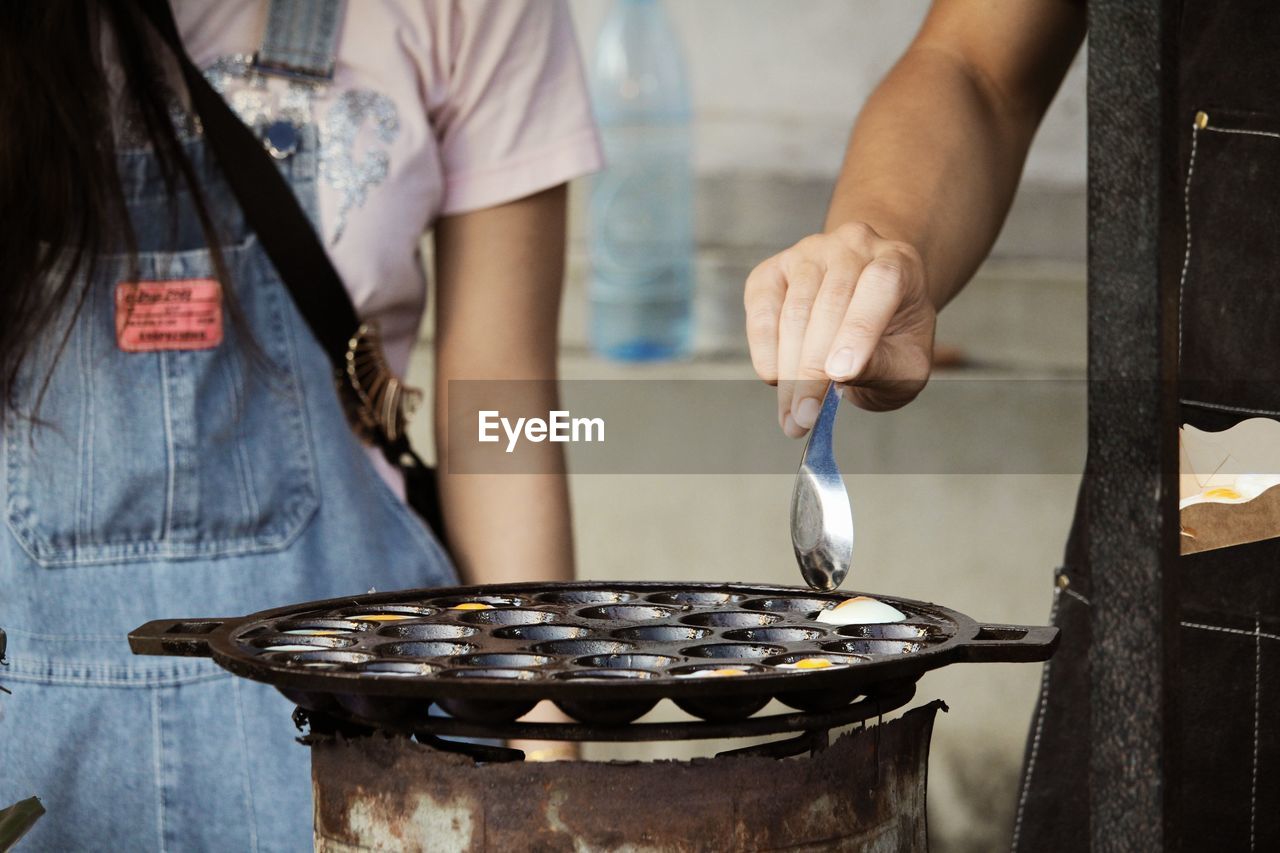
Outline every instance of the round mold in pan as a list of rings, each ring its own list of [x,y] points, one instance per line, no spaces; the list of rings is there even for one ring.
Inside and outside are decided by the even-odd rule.
[[[342,670],[374,659],[374,655],[364,652],[339,649],[313,649],[301,652],[271,652],[266,656],[269,660],[286,662],[292,665],[313,670]]]
[[[873,702],[878,695],[889,695],[903,686],[915,682],[914,677],[858,686],[844,684],[836,688],[824,690],[816,688],[788,691],[779,694],[777,698],[783,704],[798,710],[808,712],[820,712],[834,710],[848,705],[862,697]]]
[[[768,703],[770,696],[757,694],[727,695],[716,693],[673,698],[674,704],[690,715],[711,721],[726,722],[745,719],[758,711]]]
[[[775,624],[783,620],[783,616],[779,614],[738,610],[717,610],[713,611],[696,613],[685,616],[680,619],[682,623],[701,627],[724,628],[738,628],[761,627]]]
[[[439,674],[441,678],[458,679],[485,679],[503,681],[518,681],[539,679],[540,675],[537,671],[530,669],[523,669],[501,666],[495,662],[493,666],[477,666],[473,668],[452,668],[442,670]]]
[[[860,685],[843,684],[838,686],[829,683],[818,687],[780,691],[777,696],[778,700],[787,706],[803,711],[814,712],[832,710],[849,704],[863,692]],[[850,667],[869,660],[869,657],[824,651],[808,653],[791,653],[766,659],[762,663],[775,669],[807,659],[819,659],[829,661],[833,666],[807,671],[811,673],[829,673]]]
[[[770,627],[735,629],[724,631],[721,636],[724,640],[749,643],[800,643],[815,642],[828,636],[827,632],[820,628],[788,626]]]
[[[509,722],[526,714],[537,704],[537,700],[513,699],[504,700],[484,699],[470,699],[465,697],[441,696],[436,701],[439,707],[447,713],[457,718],[485,722]],[[499,666],[482,668],[445,670],[440,673],[441,678],[494,681],[509,681],[536,680],[539,676],[535,670],[506,668]]]
[[[617,621],[629,621],[633,622],[654,621],[668,618],[680,612],[681,608],[664,605],[658,605],[625,603],[610,605],[599,605],[587,607],[578,610],[577,615],[584,618]]]
[[[366,653],[332,649],[313,649],[305,652],[289,653],[267,653],[264,658],[274,663],[287,663],[292,666],[303,667],[311,671],[341,670],[367,663],[375,658]],[[277,690],[291,702],[307,710],[322,713],[330,713],[341,709],[336,696],[328,691],[310,691],[277,685]]]
[[[479,647],[472,643],[443,640],[435,641],[406,641],[384,642],[372,647],[374,652],[381,658],[416,661],[464,655],[474,651]]]
[[[667,605],[707,607],[720,607],[733,605],[743,600],[744,596],[739,594],[713,590],[700,590],[694,589],[654,593],[647,596],[647,601]]]
[[[657,699],[627,699],[620,697],[616,699],[593,700],[589,699],[562,699],[555,703],[566,714],[582,723],[592,725],[620,725],[632,722],[645,714],[657,704]],[[651,679],[655,677],[655,673],[645,670],[615,669],[590,669],[557,673],[554,678],[561,680],[620,681]]]
[[[917,653],[928,647],[926,643],[912,641],[881,639],[845,639],[821,644],[821,648],[826,651],[848,654],[873,656],[894,655],[903,655]]]
[[[645,625],[613,630],[612,635],[621,639],[651,643],[677,643],[703,640],[712,636],[713,632],[707,628],[685,625],[656,624],[658,625]]]
[[[579,639],[592,635],[590,629],[581,626],[551,623],[503,626],[492,631],[492,636],[501,639],[535,643],[557,640]]]
[[[513,671],[519,669],[528,672],[528,677],[538,677],[539,673],[535,668],[542,668],[556,663],[558,659],[551,655],[516,652],[481,652],[473,654],[460,655],[449,660],[448,664],[453,667],[472,667],[490,671]],[[446,676],[457,677],[462,670],[454,669],[441,674]],[[517,676],[522,679],[527,676]]]
[[[709,658],[733,660],[754,660],[768,658],[786,654],[788,650],[785,646],[755,643],[727,643],[712,643],[689,647],[682,649],[682,655],[692,658]]]
[[[724,722],[745,719],[765,706],[772,697],[767,694],[723,695],[710,694],[708,683],[708,695],[696,695],[675,699],[676,706],[686,713],[704,720],[714,720]],[[730,662],[709,662],[673,667],[667,672],[679,679],[707,683],[711,681],[731,680],[736,681],[747,676],[771,674],[772,670],[756,662],[734,661]],[[701,672],[713,672],[718,670],[735,670],[743,673],[739,676],[719,676],[697,675]]]
[[[336,618],[346,619],[351,621],[376,624],[420,618],[433,615],[439,611],[435,608],[418,604],[389,603],[382,605],[359,605],[336,609],[331,615]]]
[[[300,653],[317,650],[349,648],[357,643],[355,636],[340,636],[291,635],[280,633],[270,633],[257,636],[248,644],[262,653],[280,654],[285,653]]]
[[[440,667],[431,663],[414,661],[374,660],[358,665],[354,670],[364,677],[377,678],[418,678],[432,675],[439,671]]]
[[[415,622],[394,622],[377,629],[377,634],[382,637],[414,641],[432,641],[459,640],[479,634],[479,628],[459,624],[435,622]]]
[[[585,656],[634,652],[638,649],[634,643],[611,639],[587,638],[589,639],[574,639],[556,640],[540,643],[532,646],[532,651],[543,654],[579,657]]]
[[[759,611],[803,616],[813,614],[832,607],[840,601],[844,600],[844,596],[825,597],[794,595],[792,596],[760,597],[744,601],[741,606],[745,609]]]
[[[333,636],[356,633],[369,630],[373,627],[370,623],[343,619],[321,618],[311,619],[286,619],[277,621],[268,631],[294,636]]]
[[[486,625],[495,626],[540,624],[549,623],[555,620],[557,614],[550,611],[521,608],[494,608],[496,609],[462,611],[458,612],[457,618],[460,622],[473,625]]]
[[[783,704],[800,711],[811,712],[831,711],[846,706],[863,694],[860,687],[843,687],[836,689],[812,689],[785,691],[778,694],[777,699]]]
[[[678,658],[667,655],[648,653],[609,653],[581,657],[574,660],[574,665],[586,669],[598,669],[659,670],[679,662]]]
[[[836,633],[841,636],[853,638],[903,640],[927,642],[935,642],[946,638],[946,634],[939,625],[900,623],[881,623],[848,625],[836,628]]]
[[[555,673],[552,677],[559,680],[572,681],[594,680],[599,681],[620,681],[646,679],[651,679],[657,677],[657,673],[649,670],[627,669],[614,668],[616,669],[591,669],[569,670]]]
[[[817,668],[807,671],[816,672],[826,672],[837,667],[843,668],[859,664],[869,660],[868,656],[814,649],[812,652],[790,652],[764,658],[760,663],[773,668],[789,669],[793,665],[803,660],[819,659],[828,661],[832,666]]]
[[[771,673],[772,669],[757,663],[750,663],[741,661],[725,663],[726,662],[709,662],[673,667],[667,672],[676,678],[707,677],[697,675],[701,673],[717,672],[727,669],[738,671],[744,675],[763,674]]]

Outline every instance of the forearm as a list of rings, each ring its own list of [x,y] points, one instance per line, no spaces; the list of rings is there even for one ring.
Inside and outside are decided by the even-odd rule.
[[[569,501],[561,445],[545,443],[533,451],[522,448],[522,455],[540,451],[546,455],[538,464],[541,474],[442,474],[440,478],[443,515],[452,551],[462,580],[467,583],[486,583],[572,579],[574,573]],[[436,414],[437,448],[443,472],[448,470],[447,418],[441,412]],[[541,403],[543,413],[558,408],[554,398]]]
[[[867,410],[889,410],[907,404],[926,386],[932,367],[936,312],[967,282],[993,243],[1006,214],[1033,135],[1085,35],[1084,0],[1029,0],[1017,4],[995,0],[936,0],[911,47],[870,98],[854,129],[823,234],[810,235],[755,267],[744,286],[744,305],[753,366],[762,380],[778,385],[778,422],[786,435],[800,438],[814,425],[829,381],[843,383],[849,400]]]
[[[568,492],[561,444],[546,442],[521,448],[522,459],[539,472],[526,474],[466,474],[450,472],[451,442],[457,440],[460,453],[476,435],[451,436],[448,421],[450,380],[497,380],[504,415],[545,417],[558,407],[556,362],[559,307],[564,267],[566,194],[563,186],[506,205],[445,220],[436,229],[437,312],[434,416],[444,521],[461,577],[470,582],[568,579],[574,575]]]
[[[921,255],[931,298],[938,309],[949,301],[970,277],[986,255],[999,232],[1018,181],[1038,118],[1035,114],[1010,115],[987,87],[956,58],[928,47],[914,47],[902,59],[868,101],[855,127],[827,219],[828,231],[848,222],[866,222],[884,237],[913,245]]]

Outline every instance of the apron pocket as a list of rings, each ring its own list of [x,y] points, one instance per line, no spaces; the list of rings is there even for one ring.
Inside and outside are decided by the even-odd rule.
[[[292,307],[252,236],[221,251],[236,293],[235,312],[222,300],[222,343],[210,348],[126,351],[116,339],[116,288],[125,275],[118,259],[107,262],[91,284],[82,311],[60,351],[61,335],[53,330],[28,360],[18,386],[18,410],[36,419],[11,417],[5,429],[6,522],[23,547],[41,566],[52,567],[162,559],[206,558],[284,549],[301,531],[319,506],[316,476],[294,344],[284,312]],[[203,249],[176,253],[143,253],[138,256],[139,279],[147,282],[213,279],[212,254]]]
[[[1179,346],[1181,394],[1185,403],[1205,409],[1258,414],[1280,413],[1280,359],[1276,358],[1280,310],[1280,291],[1276,278],[1280,265],[1280,199],[1267,193],[1266,188],[1280,185],[1280,118],[1207,107],[1194,116],[1184,188],[1185,252],[1179,291]]]
[[[1277,763],[1280,759],[1280,731],[1276,724],[1276,687],[1280,673],[1280,634],[1275,633],[1275,619],[1186,608],[1180,638],[1183,688],[1181,692],[1182,736],[1180,805],[1185,842],[1189,849],[1273,850],[1280,841],[1280,816],[1273,807],[1280,789]]]

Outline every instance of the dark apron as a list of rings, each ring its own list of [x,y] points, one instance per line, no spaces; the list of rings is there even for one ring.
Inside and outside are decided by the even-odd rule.
[[[1180,154],[1179,189],[1184,203],[1186,263],[1169,273],[1180,293],[1180,397],[1183,422],[1216,431],[1250,417],[1280,417],[1280,136],[1280,15],[1272,0],[1186,0],[1179,25],[1180,83],[1176,144]],[[1280,538],[1179,557],[1181,766],[1176,784],[1183,850],[1280,850]],[[1088,511],[1082,492],[1062,567],[1055,576],[1053,620],[1062,630],[1062,644],[1046,670],[1029,738],[1012,846],[1016,851],[1072,851],[1089,849],[1090,674],[1089,670],[1091,582],[1087,554]]]

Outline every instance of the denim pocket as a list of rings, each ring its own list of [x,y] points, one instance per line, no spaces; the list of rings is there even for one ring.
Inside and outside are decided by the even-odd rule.
[[[293,308],[252,236],[222,251],[236,295],[234,312],[224,303],[223,342],[213,349],[126,353],[116,344],[114,291],[124,274],[122,262],[106,261],[90,286],[80,315],[64,340],[61,330],[49,330],[29,358],[17,387],[18,406],[5,425],[6,520],[14,535],[34,560],[47,567],[162,559],[204,558],[280,550],[301,532],[318,507],[318,488],[295,347],[286,313]],[[211,253],[203,249],[176,253],[145,253],[138,255],[139,279],[159,281],[214,277]]]
[[[1280,117],[1208,107],[1188,119],[1191,123],[1184,187],[1185,244],[1179,284],[1179,347],[1180,393],[1185,403],[1200,408],[1246,414],[1280,414],[1280,359],[1276,359],[1280,313],[1280,288],[1275,277],[1280,266],[1280,198],[1274,191],[1280,184]]]

